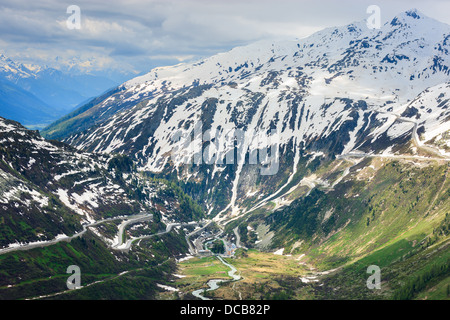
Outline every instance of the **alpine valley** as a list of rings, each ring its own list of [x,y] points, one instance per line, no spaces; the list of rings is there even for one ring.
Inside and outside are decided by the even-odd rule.
[[[303,39],[276,42],[262,41],[192,63],[159,68],[127,82],[94,99],[39,132],[26,129],[18,123],[0,117],[0,299],[434,299],[450,299],[450,185],[448,177],[450,152],[450,26],[428,17],[414,9],[401,13],[379,29],[368,29],[365,21],[323,30]],[[66,289],[67,269],[71,264],[81,267],[82,287],[76,291]],[[274,174],[260,174],[269,166],[260,159],[264,149],[279,160]],[[220,139],[235,128],[246,134],[232,143]],[[372,266],[379,268],[380,281],[374,289],[369,285]],[[201,160],[204,150],[215,145],[216,162]],[[187,146],[173,137],[177,133],[193,139]],[[198,131],[212,135],[198,144]],[[225,162],[229,153],[243,161]],[[259,153],[258,164],[249,160]],[[259,139],[274,132],[272,139]]]
[[[119,83],[111,80],[103,76],[86,73],[73,67],[72,69],[61,71],[50,67],[20,63],[16,62],[0,53],[0,99],[1,105],[0,116],[17,121],[29,128],[35,129],[41,129],[48,125],[62,116],[82,105],[90,99],[115,86]]]

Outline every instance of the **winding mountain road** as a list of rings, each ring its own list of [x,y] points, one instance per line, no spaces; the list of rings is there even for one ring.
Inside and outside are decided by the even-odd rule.
[[[58,237],[52,240],[39,242],[20,245],[13,247],[5,248],[0,250],[0,255],[5,254],[9,252],[30,250],[36,248],[41,248],[56,244],[63,241],[65,242],[69,242],[73,239],[83,236],[89,228],[100,224],[106,222],[117,220],[123,220],[127,219],[125,223],[121,224],[122,228],[119,231],[119,239],[121,239],[125,228],[128,224],[146,220],[150,219],[154,216],[152,214],[143,213],[135,215],[115,217],[111,218],[107,218],[90,223],[82,225],[82,231],[78,232],[71,236]]]
[[[155,234],[141,236],[139,237],[129,239],[124,243],[121,241],[120,245],[115,246],[111,247],[116,250],[120,250],[125,251],[130,249],[134,241],[152,238],[152,237],[157,236],[163,235],[168,233],[171,232],[174,227],[180,226],[180,227],[197,225],[199,223],[195,222],[189,222],[187,223],[172,223],[167,225],[165,231],[162,231]],[[119,239],[122,239],[124,230],[124,228],[122,228],[119,232],[118,237],[119,235]],[[188,245],[191,246],[190,242],[188,240]]]

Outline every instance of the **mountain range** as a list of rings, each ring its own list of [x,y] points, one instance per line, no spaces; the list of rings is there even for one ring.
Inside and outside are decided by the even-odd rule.
[[[73,298],[199,298],[198,290],[211,299],[441,299],[449,297],[450,257],[450,199],[448,174],[450,154],[450,26],[428,17],[415,9],[402,12],[379,29],[369,29],[364,21],[323,30],[303,39],[276,42],[262,41],[192,63],[158,68],[109,90],[38,132],[26,129],[16,122],[0,118],[0,182],[2,211],[0,265],[0,297],[45,297],[63,290],[52,280],[42,280],[49,288],[35,288],[32,283],[49,275],[62,275],[65,264],[81,259],[94,281],[98,281],[97,291],[88,287],[66,295]],[[220,272],[214,260],[198,260],[185,264],[177,258],[188,253],[202,257],[213,241],[222,241],[230,254],[224,256],[243,276],[209,293],[201,289]],[[127,225],[120,222],[124,217],[152,212],[157,221],[133,225],[123,237],[134,239],[130,252],[114,251],[125,243],[120,233]],[[381,268],[381,290],[373,290],[366,286],[368,266]],[[114,265],[108,274],[117,286],[106,284],[96,266],[107,261]],[[54,266],[55,273],[44,266],[44,261],[59,251],[65,262]],[[115,274],[147,270],[142,284],[130,275],[116,280]],[[262,175],[267,166],[263,154],[277,158],[276,170]],[[87,237],[93,244],[72,237],[84,228],[92,229]],[[46,247],[18,252],[14,249],[45,241]],[[33,272],[30,276],[17,266],[22,259]],[[217,158],[210,163],[203,150],[211,150]],[[164,282],[157,295],[153,279]],[[141,261],[157,266],[155,275]],[[71,239],[68,243],[52,243],[58,238]],[[179,228],[172,232],[170,226],[176,224]]]
[[[237,48],[192,64],[155,69],[146,75],[128,81],[62,121],[45,129],[43,135],[49,138],[58,138],[78,148],[92,152],[116,152],[133,155],[140,170],[176,174],[180,180],[209,181],[200,196],[213,215],[231,207],[235,213],[246,211],[241,207],[244,202],[255,204],[281,188],[296,175],[300,158],[306,154],[330,157],[356,152],[371,154],[396,153],[415,135],[418,144],[436,148],[436,157],[448,157],[449,144],[446,133],[449,129],[447,103],[449,71],[449,26],[427,17],[413,9],[401,14],[378,30],[369,30],[363,21],[342,27],[326,29],[300,41],[282,42],[263,42]],[[255,135],[274,129],[278,132],[280,152],[280,173],[274,177],[255,177],[256,166],[245,164],[236,166],[210,165],[188,167],[172,165],[170,156],[175,144],[172,138],[174,130],[179,129],[190,135],[198,121],[203,122],[203,129],[223,134],[233,128],[240,128]],[[248,157],[251,148],[269,148],[250,139],[244,143],[243,155]],[[258,186],[259,179],[270,184],[269,189]],[[223,155],[229,151],[230,146],[222,145]],[[430,101],[425,107],[423,100]]]
[[[48,67],[18,63],[0,53],[0,70],[1,104],[0,115],[4,117],[18,121],[27,126],[41,129],[52,122],[87,102],[89,98],[94,97],[117,85],[114,81],[102,76],[77,73],[67,73]]]

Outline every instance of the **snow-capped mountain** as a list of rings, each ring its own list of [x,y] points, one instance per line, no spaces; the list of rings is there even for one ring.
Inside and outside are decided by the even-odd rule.
[[[394,154],[411,141],[430,151],[436,158],[449,156],[448,131],[448,83],[450,79],[450,26],[427,17],[416,10],[410,10],[397,16],[378,30],[369,30],[364,21],[341,27],[326,29],[301,40],[277,42],[260,42],[219,54],[195,63],[154,69],[150,73],[129,81],[81,110],[75,116],[45,130],[47,137],[65,137],[64,141],[84,150],[103,153],[116,152],[128,154],[136,159],[140,170],[166,173],[175,172],[184,182],[200,185],[203,193],[198,199],[205,202],[210,213],[218,213],[230,208],[237,214],[243,202],[255,203],[286,187],[294,178],[302,158],[329,157],[353,153],[376,154]],[[204,141],[199,145],[194,142],[183,147],[173,138],[176,132],[189,136],[195,135],[196,125],[202,122],[202,133],[210,129],[216,139],[235,129],[243,130],[247,137],[238,144],[243,159],[248,159],[254,150],[269,150],[274,140],[257,138],[275,131],[279,149],[279,168],[273,176],[262,177],[257,175],[262,166],[242,162],[232,166],[219,163],[194,166],[179,162],[172,156],[175,150],[195,159],[210,142]],[[222,158],[236,147],[233,143],[220,141],[216,144]]]
[[[16,62],[0,53],[0,86],[1,102],[0,115],[20,122],[25,125],[30,126],[42,127],[49,124],[53,121],[71,111],[91,97],[95,96],[116,85],[116,83],[103,77],[89,75],[87,74],[68,74],[52,68],[34,65],[28,65]]]
[[[13,82],[21,78],[35,77],[36,73],[40,71],[40,67],[34,66],[28,66],[28,67],[23,64],[17,63],[4,55],[5,54],[0,54],[0,74],[7,79]]]

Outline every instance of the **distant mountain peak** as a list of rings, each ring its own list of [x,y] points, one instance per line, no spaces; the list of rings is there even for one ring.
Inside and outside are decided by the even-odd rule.
[[[426,15],[414,8],[409,10],[408,10],[397,15],[392,19],[390,23],[392,26],[402,24],[411,25],[409,24],[414,24],[418,22],[418,20],[435,20],[426,16]]]
[[[421,19],[424,15],[415,8],[408,10],[404,12],[405,15],[409,17],[411,17],[415,19]]]

